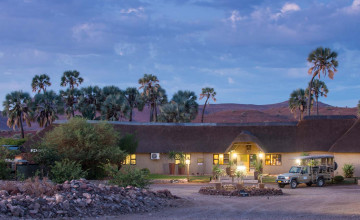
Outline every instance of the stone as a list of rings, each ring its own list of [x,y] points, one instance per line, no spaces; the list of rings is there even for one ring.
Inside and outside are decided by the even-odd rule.
[[[64,195],[59,194],[55,194],[55,199],[57,204],[63,202],[64,197],[62,196]]]
[[[9,195],[8,191],[4,190],[0,190],[0,196],[8,196]]]
[[[81,194],[84,195],[82,196],[88,199],[91,199],[92,196],[90,195],[92,194],[86,193]]]

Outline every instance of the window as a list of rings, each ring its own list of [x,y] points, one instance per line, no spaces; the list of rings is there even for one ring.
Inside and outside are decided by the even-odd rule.
[[[128,154],[126,158],[123,162],[123,164],[126,165],[136,165],[136,154],[130,154],[129,156]]]
[[[204,159],[202,158],[198,158],[197,161],[198,166],[199,165],[203,165],[204,161]]]
[[[229,154],[213,154],[213,163],[214,165],[218,164],[223,165],[229,164],[229,160],[230,156]]]
[[[270,165],[277,166],[282,165],[281,158],[281,154],[266,154],[265,157],[265,165]]]

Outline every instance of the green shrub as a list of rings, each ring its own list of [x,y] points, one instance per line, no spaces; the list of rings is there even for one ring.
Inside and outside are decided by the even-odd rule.
[[[344,164],[343,169],[342,167],[345,176],[346,178],[350,178],[353,177],[354,172],[355,168],[352,164]]]
[[[2,180],[6,180],[11,179],[11,170],[7,165],[7,164],[4,160],[0,160],[0,179]]]
[[[78,179],[86,177],[87,173],[87,172],[82,170],[81,166],[78,162],[74,161],[71,161],[67,159],[63,159],[65,160],[55,162],[55,165],[51,167],[51,180],[56,183],[62,183],[68,180]]]
[[[143,174],[147,176],[150,175],[151,172],[150,171],[148,168],[143,168],[140,170],[144,173]]]
[[[111,179],[109,181],[110,184],[118,185],[123,187],[132,186],[140,188],[146,188],[150,185],[150,181],[148,177],[142,170],[129,166],[124,166],[120,171],[117,166],[112,166],[109,164],[106,165],[106,170],[108,173]]]
[[[334,179],[335,184],[336,183],[340,183],[344,181],[344,177],[342,176],[335,176]]]
[[[11,138],[0,138],[0,145],[13,145],[20,146],[25,143],[26,140],[25,139]]]

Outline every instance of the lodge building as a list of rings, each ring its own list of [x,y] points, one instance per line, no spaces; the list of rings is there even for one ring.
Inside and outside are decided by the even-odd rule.
[[[259,158],[263,164],[263,172],[267,174],[276,174],[287,172],[291,166],[296,164],[294,158],[306,152],[311,155],[324,154],[332,154],[340,169],[336,171],[335,175],[343,175],[341,167],[346,163],[352,163],[355,167],[355,176],[360,176],[360,120],[356,116],[348,115],[344,116],[315,116],[305,117],[301,122],[275,122],[230,124],[220,123],[148,123],[126,122],[109,122],[122,134],[134,134],[138,140],[137,154],[129,155],[124,163],[141,168],[148,168],[152,173],[169,174],[169,162],[168,155],[169,151],[183,152],[190,163],[189,168],[191,175],[211,174],[213,165],[227,166],[230,160],[235,161],[236,165],[245,166],[248,174],[254,173],[254,161]],[[33,138],[32,142],[42,136],[50,128],[46,128]],[[58,121],[54,124],[66,123],[66,121]],[[97,123],[97,121],[90,121],[90,123]]]

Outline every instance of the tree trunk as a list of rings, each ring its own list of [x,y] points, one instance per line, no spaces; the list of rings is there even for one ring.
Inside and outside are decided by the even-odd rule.
[[[308,104],[307,108],[308,110],[308,116],[310,116],[310,112],[311,100],[311,93],[313,82],[314,79],[316,75],[314,75],[311,80],[310,83],[309,91]]]
[[[155,102],[154,108],[155,118],[155,122],[159,121],[158,120],[157,115],[157,106]]]
[[[317,115],[319,115],[318,104],[318,96],[316,96],[316,103]]]
[[[153,115],[154,107],[153,102],[150,106],[150,122],[153,122]]]
[[[22,120],[22,113],[20,113],[20,122],[21,136],[22,138],[26,137],[24,135],[24,132]]]
[[[130,123],[132,121],[133,109],[134,108],[130,108],[130,112],[129,119]]]
[[[207,98],[202,111],[201,123],[205,122],[204,121],[204,114],[207,103],[207,102],[209,98]]]

